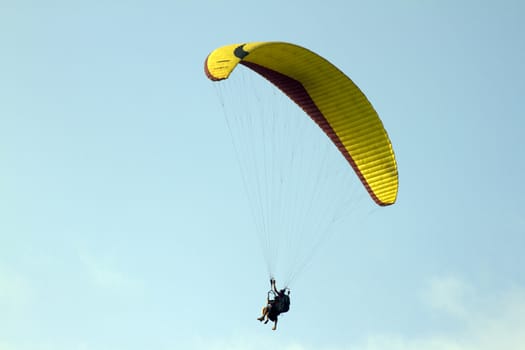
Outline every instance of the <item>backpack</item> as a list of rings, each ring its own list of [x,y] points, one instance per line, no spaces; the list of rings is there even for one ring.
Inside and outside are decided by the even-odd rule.
[[[286,312],[289,311],[290,305],[290,299],[288,295],[284,295],[282,302],[282,306],[281,308],[282,312]]]

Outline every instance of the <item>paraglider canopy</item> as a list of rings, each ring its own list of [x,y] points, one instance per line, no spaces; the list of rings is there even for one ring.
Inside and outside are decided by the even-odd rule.
[[[298,105],[314,120],[336,146],[352,167],[371,197],[378,205],[385,206],[393,204],[396,200],[398,188],[398,174],[396,161],[390,140],[376,112],[366,97],[352,81],[336,67],[325,59],[309,50],[293,44],[278,42],[256,42],[228,45],[214,50],[205,60],[205,72],[209,79],[216,81],[227,79],[231,73],[239,63],[251,69],[266,78],[292,99]]]

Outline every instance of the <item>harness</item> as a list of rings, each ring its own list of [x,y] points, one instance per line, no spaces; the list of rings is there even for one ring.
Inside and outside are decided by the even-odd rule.
[[[275,316],[279,315],[281,313],[289,311],[290,301],[289,295],[290,291],[288,288],[284,288],[284,291],[281,297],[280,295],[273,290],[269,290],[267,295],[268,301],[270,308],[270,320]]]
[[[272,289],[270,289],[267,294],[267,299],[271,301],[276,301],[274,300],[279,299],[278,294]],[[287,286],[284,290],[283,295],[288,296],[290,292],[290,290]]]

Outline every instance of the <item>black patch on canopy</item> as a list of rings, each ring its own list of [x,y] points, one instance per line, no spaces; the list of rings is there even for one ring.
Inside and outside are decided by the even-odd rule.
[[[234,49],[234,55],[238,58],[242,60],[244,58],[250,53],[246,51],[242,48],[247,44],[243,44]]]

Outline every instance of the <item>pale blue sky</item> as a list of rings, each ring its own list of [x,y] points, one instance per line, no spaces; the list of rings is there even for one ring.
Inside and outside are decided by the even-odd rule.
[[[0,10],[0,350],[81,349],[262,349],[269,345],[277,349],[427,350],[442,349],[517,349],[525,346],[525,218],[523,211],[525,165],[524,154],[525,8],[521,1],[326,1],[307,4],[303,1],[16,1],[2,0]],[[256,321],[268,287],[264,264],[248,211],[235,156],[215,91],[203,72],[203,60],[212,49],[230,43],[269,40],[287,41],[307,47],[332,61],[361,87],[382,117],[395,149],[400,173],[399,197],[396,205],[376,211],[362,232],[337,232],[293,287],[292,310],[282,318],[276,333]]]

